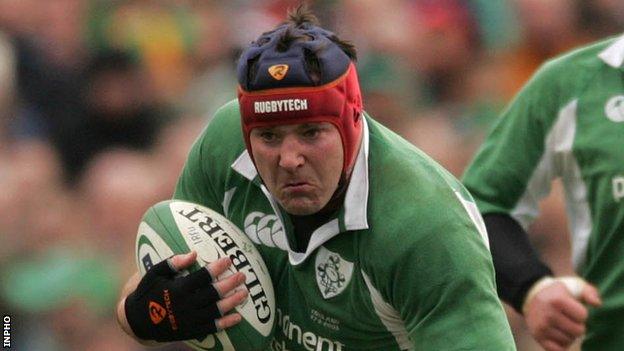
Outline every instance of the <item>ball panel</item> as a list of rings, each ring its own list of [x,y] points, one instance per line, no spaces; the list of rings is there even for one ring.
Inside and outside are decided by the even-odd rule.
[[[157,233],[161,233],[161,235],[170,246],[177,248],[173,250],[178,254],[191,252],[190,247],[182,238],[182,234],[176,224],[172,213],[170,212],[168,203],[171,201],[163,201],[153,206],[148,212],[147,218],[148,222],[153,226]],[[196,263],[190,269],[190,271],[194,271],[204,266]]]
[[[174,255],[174,251],[170,247],[147,222],[141,222],[139,229],[139,235],[137,236],[136,247],[136,262],[141,274],[144,275],[152,266],[173,255]]]

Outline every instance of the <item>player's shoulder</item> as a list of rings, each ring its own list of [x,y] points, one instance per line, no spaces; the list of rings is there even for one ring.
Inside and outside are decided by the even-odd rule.
[[[555,57],[547,61],[547,64],[553,66],[564,65],[591,64],[595,65],[604,64],[604,60],[600,56],[606,49],[623,40],[624,40],[624,36],[618,35],[589,43],[570,50]]]
[[[208,130],[213,131],[218,134],[229,133],[237,133],[242,136],[239,105],[237,100],[233,99],[223,105],[219,108],[209,122],[208,126]]]
[[[580,84],[591,78],[599,72],[606,69],[613,69],[605,61],[604,54],[606,50],[620,50],[620,55],[624,55],[624,36],[614,36],[598,41],[593,42],[576,48],[549,59],[541,66],[536,75],[542,77],[542,81],[555,82],[560,82],[574,85],[576,81]]]
[[[411,143],[370,117],[366,120],[369,128],[369,164],[370,182],[374,184],[374,189],[385,189],[379,193],[373,193],[372,196],[379,196],[385,198],[389,201],[397,201],[396,196],[402,194],[422,195],[437,194],[442,190],[450,194],[454,190],[455,184],[461,187],[452,175],[428,155]],[[442,202],[443,197],[437,197]]]
[[[220,107],[210,119],[206,127],[200,137],[200,141],[204,144],[208,144],[212,147],[224,147],[233,148],[243,146],[239,107],[237,100],[232,100]]]
[[[244,143],[242,135],[240,117],[238,104],[236,100],[232,100],[219,108],[208,122],[206,126],[196,141],[191,151],[191,155],[199,159],[202,163],[206,163],[210,159],[210,163],[214,165],[214,161],[219,161],[229,165],[244,151]]]
[[[444,228],[449,231],[462,231],[470,220],[462,204],[461,198],[472,199],[458,180],[434,160],[414,146],[378,123],[369,120],[370,132],[369,169],[370,194],[369,199],[369,217],[372,222],[388,229],[378,240],[389,241],[404,240],[417,241],[439,232]]]

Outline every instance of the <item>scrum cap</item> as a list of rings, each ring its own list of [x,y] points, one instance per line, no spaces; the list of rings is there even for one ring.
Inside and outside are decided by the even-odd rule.
[[[348,172],[354,163],[362,130],[362,100],[355,66],[350,57],[330,38],[336,38],[333,33],[310,23],[305,22],[299,25],[283,24],[272,31],[265,33],[242,52],[237,69],[239,86],[238,93],[244,139],[250,155],[253,159],[249,138],[252,128],[289,124],[316,122],[329,122],[336,126],[341,136],[344,153],[343,173]],[[284,37],[295,38],[285,45]]]

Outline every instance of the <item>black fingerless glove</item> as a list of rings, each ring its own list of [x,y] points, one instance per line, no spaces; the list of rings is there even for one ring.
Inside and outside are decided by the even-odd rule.
[[[153,266],[143,277],[135,291],[126,298],[124,307],[127,320],[134,334],[141,339],[163,342],[196,339],[200,340],[217,331],[215,320],[222,316],[217,306],[220,297],[212,283],[212,279],[208,270],[204,268],[182,277],[176,277],[177,273],[166,260]]]

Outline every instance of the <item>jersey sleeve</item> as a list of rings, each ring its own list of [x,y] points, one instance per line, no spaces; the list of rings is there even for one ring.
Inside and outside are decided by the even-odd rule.
[[[206,142],[206,129],[194,143],[188,156],[183,169],[177,183],[173,198],[183,200],[199,204],[210,208],[221,213],[222,210],[215,186],[212,182],[214,179],[204,167],[211,163],[210,156],[210,149]]]
[[[565,97],[560,95],[558,87],[560,83],[559,65],[554,61],[542,67],[531,79],[503,113],[465,173],[463,179],[464,184],[473,195],[482,213],[500,213],[509,214],[525,228],[538,216],[538,201],[549,193],[552,179],[558,174],[555,156],[547,140],[554,124],[560,114],[565,112]]]
[[[491,258],[487,245],[487,240],[481,232],[481,217],[473,218],[470,209],[471,200],[455,192],[455,199],[448,199],[449,205],[445,207],[449,217],[443,217],[431,222],[427,229],[428,233],[412,243],[412,247],[403,253],[400,259],[402,269],[397,270],[397,275],[390,297],[406,322],[406,329],[418,350],[515,350],[514,343],[505,313],[496,293],[494,274]]]
[[[223,214],[223,200],[231,170],[230,166],[244,148],[240,127],[240,118],[237,101],[233,100],[219,109],[208,125],[192,146],[176,186],[173,198],[193,202],[210,208]]]
[[[494,273],[490,257],[484,245],[476,240],[465,241],[461,239],[456,243],[443,242],[432,238],[415,246],[402,257],[403,267],[409,267],[416,261],[422,269],[401,269],[396,272],[396,280],[391,299],[405,321],[408,334],[417,350],[473,350],[493,351],[515,350],[514,343],[504,310],[497,296],[494,281]],[[464,236],[470,232],[470,236],[475,237],[474,229],[440,228],[440,230],[457,230],[457,236]]]

